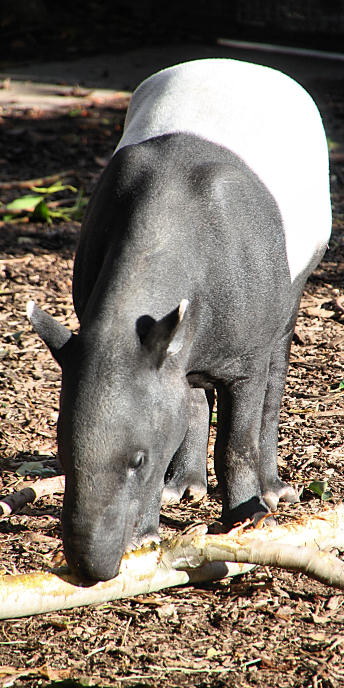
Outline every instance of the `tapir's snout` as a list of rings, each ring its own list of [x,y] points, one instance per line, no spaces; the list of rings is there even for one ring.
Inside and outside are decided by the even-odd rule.
[[[64,547],[65,555],[68,565],[71,570],[80,580],[93,582],[110,580],[118,575],[122,555],[115,557],[110,553],[99,542],[95,548],[85,541],[79,542],[75,538],[70,542],[67,536],[64,540]]]
[[[80,579],[86,581],[104,581],[109,580],[117,576],[123,554],[131,538],[132,531],[125,519],[115,515],[113,508],[106,508],[98,511],[93,504],[94,509],[72,507],[66,492],[62,515],[62,523],[64,551],[67,563],[73,573]]]
[[[80,533],[81,534],[71,533],[64,527],[63,539],[65,556],[69,567],[74,574],[81,580],[86,581],[104,581],[112,579],[118,575],[120,564],[124,550],[119,550],[109,537],[109,533],[104,533],[102,536],[94,538],[88,534]]]

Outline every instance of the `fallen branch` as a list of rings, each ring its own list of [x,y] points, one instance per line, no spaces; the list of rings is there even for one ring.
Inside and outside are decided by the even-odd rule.
[[[48,478],[40,479],[32,483],[26,483],[25,488],[7,495],[5,496],[0,496],[0,516],[7,516],[17,511],[27,504],[33,502],[41,497],[57,493],[64,493],[65,485],[65,479],[64,475]]]
[[[18,575],[7,575],[0,577],[0,618],[12,618],[71,608],[76,606],[107,602],[111,600],[139,595],[182,584],[216,580],[246,572],[254,565],[260,564],[300,571],[307,575],[328,585],[344,589],[344,563],[325,549],[331,548],[344,549],[344,505],[339,505],[336,509],[324,511],[316,516],[304,517],[287,525],[249,529],[240,526],[226,535],[206,535],[206,526],[196,526],[185,533],[164,541],[160,545],[152,544],[124,555],[119,575],[112,580],[84,586],[64,570]]]
[[[63,178],[73,176],[76,174],[76,171],[72,169],[68,170],[65,170],[55,174],[28,180],[13,180],[5,182],[0,182],[0,189],[5,189],[7,190],[17,188],[25,189],[27,188],[29,189],[33,186],[42,186],[47,184],[51,184]]]

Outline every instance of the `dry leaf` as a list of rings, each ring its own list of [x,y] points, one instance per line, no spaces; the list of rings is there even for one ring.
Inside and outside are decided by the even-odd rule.
[[[327,609],[329,609],[333,611],[338,609],[343,603],[343,596],[341,595],[337,595],[330,597],[326,605]]]
[[[166,620],[172,623],[178,623],[179,620],[176,608],[174,604],[164,604],[157,608],[157,614],[159,618],[159,619],[164,621]]]
[[[289,621],[292,615],[294,610],[289,606],[287,605],[283,605],[275,612],[275,616],[283,620]]]

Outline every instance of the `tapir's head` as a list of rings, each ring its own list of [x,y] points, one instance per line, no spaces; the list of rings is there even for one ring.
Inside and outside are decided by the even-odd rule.
[[[147,315],[138,318],[133,328],[132,338],[124,337],[125,341],[100,341],[95,329],[75,335],[30,301],[27,308],[29,319],[62,368],[62,384],[58,430],[59,455],[66,475],[66,485],[62,517],[64,547],[67,561],[73,571],[83,579],[106,580],[117,575],[123,553],[129,546],[139,544],[142,537],[156,534],[165,472],[173,455],[182,442],[188,423],[188,386],[174,355],[182,348],[185,313],[188,303],[185,299],[176,309],[158,321]]]

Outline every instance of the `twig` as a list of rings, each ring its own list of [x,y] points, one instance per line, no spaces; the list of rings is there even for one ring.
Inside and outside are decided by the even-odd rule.
[[[122,649],[125,644],[129,629],[129,627],[132,622],[133,617],[131,615],[128,620],[125,628],[120,646]]]
[[[218,44],[227,47],[231,47],[247,50],[257,50],[265,52],[270,52],[305,57],[309,57],[333,60],[344,61],[344,54],[342,53],[302,48],[291,46],[285,46],[270,44],[247,41],[219,38],[217,41]]]
[[[316,416],[319,418],[323,417],[340,416],[344,416],[344,409],[336,409],[324,411],[320,411],[309,409],[288,409],[288,413],[296,415],[305,416],[310,416],[308,415]]]
[[[17,188],[21,188],[23,189],[30,188],[33,186],[39,186],[52,183],[64,177],[68,177],[77,174],[76,170],[71,169],[69,170],[65,170],[55,174],[33,179],[27,180],[15,180],[4,182],[0,182],[0,189],[4,189],[7,190]]]
[[[3,264],[10,264],[15,263],[28,262],[32,259],[30,255],[26,255],[22,257],[9,257],[4,259],[0,259],[0,265]]]
[[[10,215],[14,217],[17,216],[23,215],[24,212],[28,213],[22,209],[11,209],[13,210],[8,209],[5,207],[0,207],[0,216]]]

